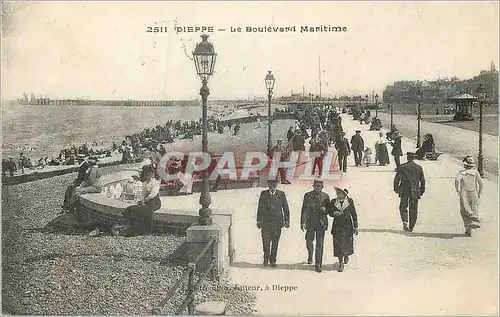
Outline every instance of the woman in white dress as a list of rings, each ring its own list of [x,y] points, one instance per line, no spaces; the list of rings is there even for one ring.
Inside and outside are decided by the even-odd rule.
[[[472,229],[480,228],[479,209],[480,196],[482,192],[483,184],[481,177],[478,171],[474,169],[475,164],[473,158],[469,156],[466,156],[463,161],[465,169],[460,171],[455,180],[455,188],[459,197],[460,203],[460,211],[464,224],[466,236],[471,236]]]

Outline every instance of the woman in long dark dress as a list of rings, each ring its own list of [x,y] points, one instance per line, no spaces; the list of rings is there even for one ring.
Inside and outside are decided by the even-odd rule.
[[[390,164],[387,146],[388,141],[387,140],[382,132],[379,133],[379,138],[376,142],[375,146],[379,165],[384,166]]]
[[[344,265],[348,263],[350,255],[354,254],[354,238],[353,236],[358,234],[358,226],[357,215],[354,201],[346,195],[349,193],[345,190],[339,188],[335,188],[337,197],[331,201],[327,208],[328,214],[334,218],[331,232],[333,237],[334,256],[338,258],[339,262],[339,266],[338,271],[341,272],[344,270]]]

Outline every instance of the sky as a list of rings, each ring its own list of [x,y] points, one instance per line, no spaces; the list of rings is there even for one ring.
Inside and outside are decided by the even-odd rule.
[[[12,3],[4,8],[2,31],[2,100],[16,99],[25,92],[53,98],[127,99],[158,100],[196,99],[202,82],[197,76],[191,54],[202,33],[175,32],[174,26],[214,26],[214,32],[207,33],[218,55],[214,74],[209,82],[210,98],[223,99],[263,97],[267,95],[264,79],[270,69],[276,78],[274,93],[278,96],[301,92],[318,94],[321,73],[322,95],[369,94],[374,91],[380,94],[386,85],[398,80],[421,80],[455,76],[469,79],[490,66],[492,60],[499,66],[499,1],[387,2],[274,2],[60,2]],[[245,33],[245,26],[296,26],[297,33]],[[346,26],[347,32],[300,33],[300,26]],[[147,26],[165,26],[168,31],[154,34],[146,32]],[[242,27],[242,32],[229,32],[230,27]]]

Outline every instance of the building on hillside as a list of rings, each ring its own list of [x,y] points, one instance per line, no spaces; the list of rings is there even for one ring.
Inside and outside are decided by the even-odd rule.
[[[391,98],[396,103],[418,103],[417,92],[420,90],[422,94],[422,103],[438,103],[449,102],[450,98],[466,93],[473,94],[481,82],[487,91],[487,101],[494,104],[498,103],[498,74],[494,62],[492,62],[489,71],[483,70],[476,76],[469,79],[461,80],[456,77],[448,78],[443,78],[433,81],[399,81],[395,82],[391,85],[387,85],[382,95],[383,102],[390,102]]]

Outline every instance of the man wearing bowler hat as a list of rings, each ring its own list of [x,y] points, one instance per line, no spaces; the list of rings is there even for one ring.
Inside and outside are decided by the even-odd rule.
[[[323,248],[325,232],[328,227],[328,220],[326,210],[327,205],[330,201],[329,195],[323,192],[323,181],[316,179],[313,184],[313,191],[305,193],[301,213],[301,230],[306,232],[305,238],[308,255],[307,263],[312,265],[313,259],[313,248],[315,251],[315,268],[318,273],[322,272],[322,268]],[[316,246],[314,247],[314,240],[316,240]]]
[[[351,148],[353,152],[356,167],[357,166],[361,166],[362,164],[362,153],[365,148],[364,145],[364,141],[361,135],[361,131],[360,130],[356,130],[354,135],[352,136],[351,141]]]
[[[350,147],[348,139],[345,137],[345,133],[344,132],[340,132],[340,137],[335,143],[335,147],[337,151],[338,161],[339,165],[339,169],[343,171],[344,172],[346,172],[347,168],[347,158],[350,154]]]
[[[265,266],[271,265],[271,267],[276,267],[276,261],[279,241],[281,234],[282,227],[289,228],[290,226],[290,214],[286,196],[284,192],[277,189],[277,179],[269,179],[268,182],[269,189],[262,191],[259,199],[257,215],[257,228],[261,230],[264,257],[263,264]]]
[[[400,200],[399,208],[404,231],[408,232],[412,232],[417,221],[418,207],[418,202],[425,191],[425,179],[422,167],[414,162],[415,153],[407,152],[407,162],[401,165],[398,169],[394,179],[394,191],[399,194]]]

